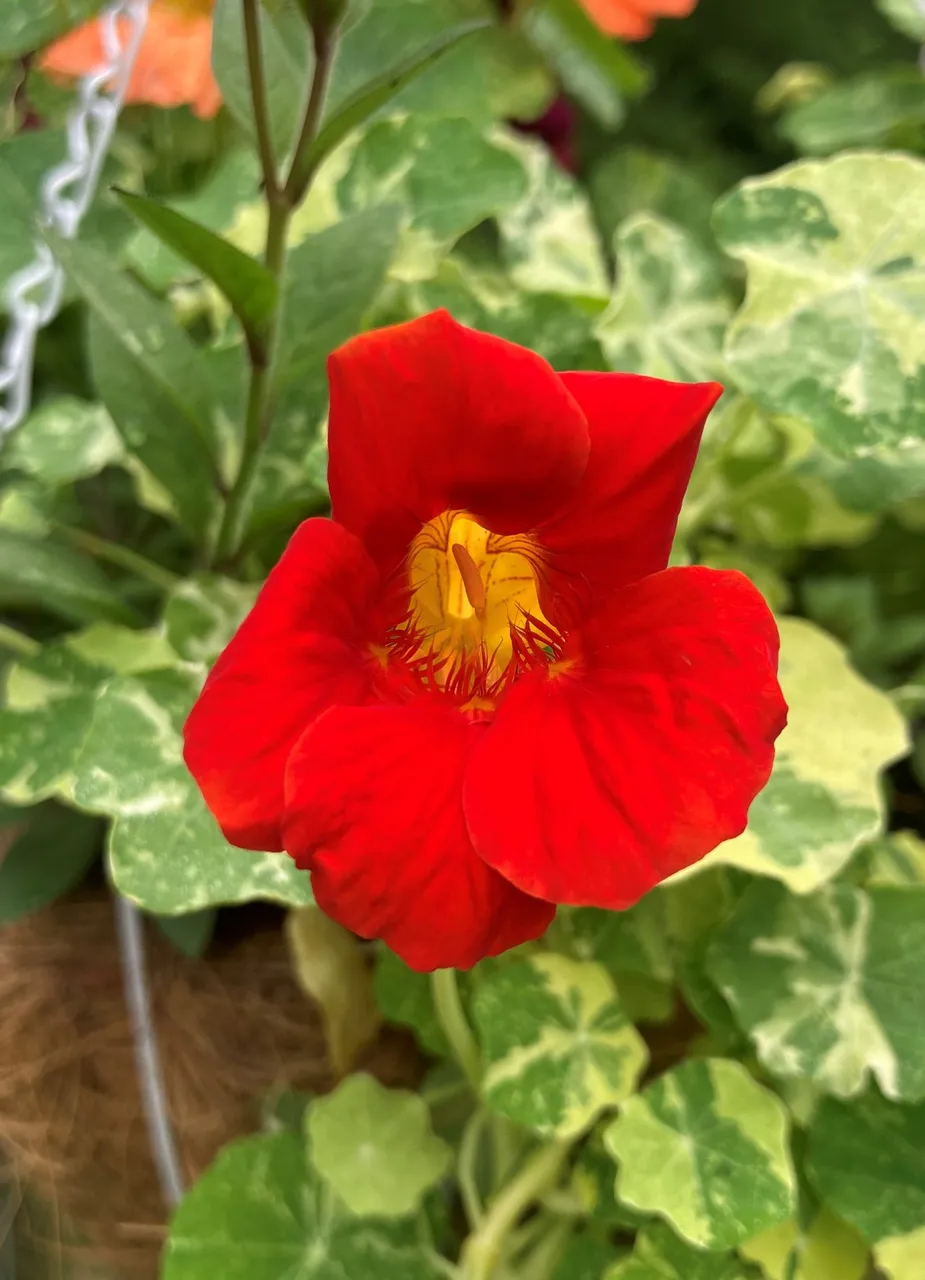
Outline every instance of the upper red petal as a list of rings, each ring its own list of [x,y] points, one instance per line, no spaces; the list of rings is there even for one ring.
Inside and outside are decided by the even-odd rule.
[[[694,862],[745,827],[749,805],[770,774],[774,743],[787,717],[776,676],[779,635],[761,594],[741,574],[701,568],[668,569],[623,590],[591,621],[582,637],[586,651],[570,671],[532,673],[513,687],[472,755],[464,790],[464,807],[475,848],[488,863],[526,892],[560,903],[625,908],[670,874]]]
[[[457,324],[446,311],[356,337],[330,356],[329,484],[334,518],[360,537],[386,573],[398,564],[421,525],[448,509],[467,510],[497,533],[522,533],[553,513],[576,490],[588,458],[588,428],[580,408],[559,377],[541,357],[523,347]]]
[[[314,518],[301,524],[263,587],[254,606],[218,660],[186,723],[184,758],[227,839],[235,845],[259,850],[281,850],[285,765],[291,749],[310,723],[333,704],[363,702],[370,687],[370,664],[363,651],[369,610],[378,585],[378,574],[358,540],[332,521]]]
[[[310,868],[316,901],[327,914],[361,936],[384,939],[411,967],[423,972],[443,967],[468,968],[487,955],[494,955],[541,935],[554,917],[555,907],[523,894],[485,864],[473,851],[462,812],[462,779],[470,749],[482,730],[436,700],[411,705],[332,709],[306,732],[290,758],[287,774],[286,847],[300,865]]]
[[[562,374],[562,379],[587,416],[592,446],[585,474],[572,500],[541,527],[537,534],[548,555],[548,590],[561,600],[543,599],[547,615],[565,623],[574,621],[576,604],[580,613],[618,587],[666,568],[681,504],[691,474],[706,417],[723,390],[717,383],[683,384],[629,374],[581,372]]]

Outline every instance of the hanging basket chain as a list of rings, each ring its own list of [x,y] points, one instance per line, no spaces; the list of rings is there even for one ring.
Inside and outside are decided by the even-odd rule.
[[[66,238],[74,238],[93,197],[125,96],[148,18],[149,0],[117,0],[100,17],[105,63],[79,82],[76,102],[67,121],[67,156],[45,176],[40,193],[39,225],[53,229]],[[65,274],[41,236],[37,237],[34,261],[11,277],[2,293],[9,324],[0,354],[0,436],[16,427],[28,414],[31,401],[34,354],[38,332],[52,320],[61,306]]]

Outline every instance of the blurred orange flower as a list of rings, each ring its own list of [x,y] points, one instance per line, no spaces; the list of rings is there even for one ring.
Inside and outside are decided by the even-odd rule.
[[[126,99],[130,103],[146,103],[161,107],[188,105],[198,117],[207,118],[214,116],[221,106],[221,97],[211,69],[212,13],[214,0],[152,0],[147,27],[132,75]],[[53,44],[45,51],[40,64],[42,70],[53,75],[76,77],[93,71],[105,62],[100,18],[84,24]]]
[[[579,0],[587,14],[604,33],[627,40],[641,40],[650,36],[654,29],[656,19],[662,17],[687,17],[694,9],[698,0]]]

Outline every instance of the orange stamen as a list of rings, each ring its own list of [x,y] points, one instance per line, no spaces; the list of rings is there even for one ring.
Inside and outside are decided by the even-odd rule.
[[[468,600],[474,611],[477,618],[484,621],[487,605],[487,596],[485,586],[475,562],[466,547],[458,543],[454,543],[451,548]]]

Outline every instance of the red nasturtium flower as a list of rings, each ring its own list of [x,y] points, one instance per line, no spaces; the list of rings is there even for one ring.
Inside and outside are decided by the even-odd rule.
[[[778,639],[774,622],[759,592],[740,573],[664,566],[706,415],[722,390],[717,384],[686,385],[625,374],[556,372],[532,351],[457,324],[445,311],[354,338],[330,357],[329,476],[333,518],[302,523],[245,621],[216,664],[186,726],[185,759],[229,841],[249,849],[286,851],[311,875],[318,904],[360,936],[382,938],[416,970],[466,966],[543,934],[560,903],[626,908],[657,883],[744,829],[749,803],[767,780],[786,711],[776,678]]]
[[[579,0],[587,14],[604,33],[627,40],[644,40],[653,34],[656,20],[661,17],[685,17],[691,14],[696,6],[698,0]]]
[[[125,99],[130,103],[145,103],[165,108],[186,105],[201,118],[214,117],[221,105],[221,96],[211,68],[212,20],[213,0],[152,0],[147,25]],[[91,73],[105,63],[102,26],[102,19],[96,18],[84,24],[51,45],[42,56],[40,68],[47,73],[69,78]]]

